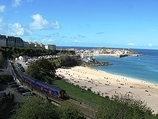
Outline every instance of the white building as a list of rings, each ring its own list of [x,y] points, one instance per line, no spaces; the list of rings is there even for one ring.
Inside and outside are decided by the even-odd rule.
[[[45,45],[45,49],[51,50],[53,50],[51,51],[56,50],[56,45],[52,44],[54,45],[50,44],[47,44],[49,45]]]

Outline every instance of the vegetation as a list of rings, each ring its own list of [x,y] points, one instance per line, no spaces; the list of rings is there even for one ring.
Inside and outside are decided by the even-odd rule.
[[[94,109],[94,107],[98,110],[96,114],[96,119],[157,119],[158,117],[158,115],[154,115],[152,114],[152,110],[145,105],[144,102],[143,102],[139,100],[135,100],[128,98],[124,97],[118,98],[120,97],[115,97],[112,99],[110,99],[107,97],[104,98],[99,95],[96,95],[90,91],[87,91],[66,82],[62,80],[55,80],[53,83],[53,85],[63,88],[69,95],[71,97],[85,104],[87,104]]]
[[[0,75],[0,82],[6,84],[8,82],[14,81],[13,80],[13,76],[9,74],[10,75]]]
[[[29,67],[26,71],[27,74],[35,78],[45,82],[51,83],[53,78],[55,77],[55,71],[56,67],[54,63],[52,63],[49,61],[45,59],[42,59],[35,62],[36,63],[31,63]]]
[[[13,95],[9,94],[7,94],[3,97],[4,98],[0,97],[0,119],[7,119],[9,116],[9,112],[14,105],[14,100]]]
[[[67,54],[63,54],[58,56],[60,57],[56,59],[51,61],[51,62],[55,64],[57,68],[58,66],[58,68],[61,67],[70,67],[74,66],[81,65],[82,61],[81,61],[79,56],[70,56]]]
[[[25,48],[11,47],[1,47],[0,50],[5,58],[9,58],[13,59],[20,56],[28,56],[32,57],[36,56],[51,55],[55,55],[59,54],[57,55],[63,54],[74,55],[75,53],[76,52],[69,50],[71,51],[63,50],[53,50],[55,51],[44,49],[29,48]]]
[[[100,94],[96,95],[92,92],[90,90],[88,91],[82,89],[78,86],[73,86],[75,85],[65,82],[67,81],[62,80],[58,80],[54,78],[54,79],[52,82],[52,84],[65,90],[70,97],[84,104],[86,104],[95,109],[98,110],[96,114],[96,119],[138,119],[154,119],[158,118],[158,116],[152,114],[152,110],[151,109],[146,107],[146,105],[140,101],[133,100],[128,98],[120,98],[116,97],[112,99],[101,97]],[[42,71],[38,71],[39,73],[36,72],[35,74],[39,74],[45,72],[44,75],[41,75],[43,78],[47,76],[50,72],[49,71],[54,67],[50,68],[51,67],[50,63],[53,63],[55,68],[56,61],[57,62],[62,66],[63,64],[67,64],[69,65],[72,63],[68,56],[61,56],[61,59],[51,60],[52,61],[45,60],[47,61],[43,60],[37,62],[33,65],[36,65],[36,68],[31,65],[30,66],[29,68],[32,67],[31,73],[35,72],[35,68],[42,69]],[[66,115],[68,116],[70,112],[67,109],[63,115],[63,116]],[[66,65],[65,65],[63,66],[68,66]],[[52,69],[55,70],[55,69],[56,68]]]
[[[124,97],[122,98],[115,97],[115,98],[107,103],[104,102],[101,107],[100,107],[96,116],[96,119],[157,119],[158,117],[158,116],[152,114],[152,113],[151,109],[147,108],[146,106],[143,102],[127,98]]]
[[[52,84],[65,90],[70,97],[78,101],[82,104],[86,104],[93,108],[97,110],[96,117],[93,118],[100,119],[157,119],[158,115],[154,115],[152,114],[152,110],[146,106],[143,102],[123,97],[124,98],[113,97],[115,98],[110,99],[107,97],[101,97],[100,94],[96,95],[90,90],[87,91],[82,89],[78,86],[74,86],[74,85],[66,82],[66,81],[55,78],[55,69],[58,67],[67,67],[79,65],[81,63],[78,59],[80,58],[74,57],[70,57],[70,55],[74,53],[62,50],[64,51],[47,52],[35,49],[22,49],[14,48],[14,50],[11,48],[1,48],[2,53],[6,56],[7,52],[10,55],[8,56],[13,58],[22,55],[34,56],[43,55],[51,53],[56,54],[60,54],[60,57],[58,59],[48,60],[42,59],[31,64],[26,72],[26,73],[35,78]],[[15,114],[10,118],[15,119],[21,119],[25,118],[34,119],[49,119],[53,118],[58,119],[84,119],[84,117],[79,112],[76,108],[71,105],[62,105],[61,107],[57,107],[52,105],[45,100],[42,99],[38,97],[28,97],[24,102],[18,106],[18,109]],[[64,54],[66,53],[67,55]]]
[[[26,55],[31,57],[36,56],[47,55],[56,54],[56,52],[54,51],[43,49],[29,48],[24,48],[10,47],[1,47],[0,50],[3,54],[3,55],[6,59],[7,57],[13,59],[11,58],[15,58],[21,56],[26,56]]]
[[[74,99],[79,101],[80,102],[85,103],[94,107],[97,107],[102,104],[102,102],[107,100],[107,99],[100,96],[98,96],[90,91],[85,91],[87,90],[82,89],[78,86],[74,86],[74,85],[64,81],[65,80],[54,80],[53,82],[53,86],[54,85],[63,89],[66,90],[66,91],[69,96],[70,97]]]
[[[80,116],[80,114],[75,108],[70,105],[66,105],[61,107],[57,107],[53,105],[52,105],[48,102],[47,101],[42,99],[39,97],[32,96],[34,97],[25,98],[27,99],[23,102],[25,103],[20,104],[17,111],[16,111],[15,115],[12,116],[11,119],[85,119],[84,117]]]

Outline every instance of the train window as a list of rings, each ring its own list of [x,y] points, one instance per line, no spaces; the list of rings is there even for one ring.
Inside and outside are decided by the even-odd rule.
[[[56,90],[55,92],[55,96],[58,96],[58,92]]]
[[[43,87],[41,85],[41,89],[43,92]]]
[[[49,89],[49,94],[53,93],[51,92],[53,91]]]
[[[48,93],[48,89],[44,88],[43,90]]]

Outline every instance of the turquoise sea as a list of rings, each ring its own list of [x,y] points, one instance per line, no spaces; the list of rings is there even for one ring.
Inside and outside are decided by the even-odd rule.
[[[114,65],[104,66],[100,66],[94,67],[95,69],[108,72],[110,73],[124,76],[138,79],[153,83],[158,83],[158,50],[140,49],[133,49],[131,50],[137,51],[140,55],[137,57],[127,57],[117,58],[113,57],[99,56],[95,56],[95,59],[99,61],[107,61],[113,64]],[[97,48],[95,47],[58,47],[61,48],[67,48],[84,49],[98,49],[98,46]]]
[[[99,61],[107,61],[113,64],[114,65],[104,66],[98,66],[94,68],[100,70],[115,74],[129,77],[138,79],[149,82],[154,83],[158,83],[158,50],[154,50],[140,49],[133,49],[136,51],[141,54],[137,57],[126,57],[118,58],[112,57],[100,56],[96,56],[95,59]]]

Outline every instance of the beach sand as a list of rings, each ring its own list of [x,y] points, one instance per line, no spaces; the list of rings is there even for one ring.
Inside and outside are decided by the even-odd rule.
[[[155,112],[152,113],[158,113],[158,88],[157,84],[154,84],[140,80],[112,74],[105,72],[89,68],[90,67],[75,66],[77,67],[75,67],[68,69],[64,69],[60,68],[56,70],[56,74],[61,77],[65,79],[67,81],[74,84],[74,85],[78,85],[83,88],[88,89],[88,88],[92,90],[91,91],[97,94],[99,93],[102,96],[109,96],[110,98],[115,95],[120,96],[127,96],[134,99],[144,101],[147,105],[149,107]]]

